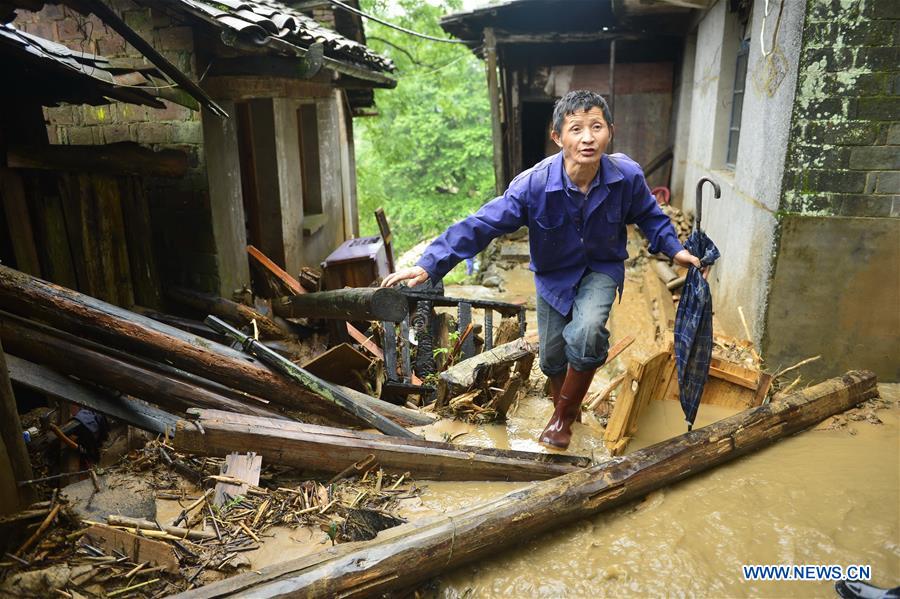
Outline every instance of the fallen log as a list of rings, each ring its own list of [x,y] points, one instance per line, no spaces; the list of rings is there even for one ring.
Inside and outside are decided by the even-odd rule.
[[[259,364],[256,360],[226,346],[185,332],[72,290],[55,285],[13,269],[0,265],[0,307],[18,315],[37,318],[67,332],[86,337],[124,351],[162,363],[167,363],[238,391],[262,398],[279,406],[320,415],[335,421],[362,424],[360,420],[334,408],[332,404]]]
[[[388,418],[375,411],[368,405],[358,402],[335,386],[310,373],[252,338],[233,328],[223,321],[213,316],[208,316],[205,322],[219,333],[226,334],[240,344],[245,350],[307,389],[369,425],[386,434],[404,437],[414,437],[417,436]]]
[[[181,599],[238,596],[261,598],[281,596],[320,597],[376,595],[407,586],[511,546],[521,546],[522,540],[640,497],[657,488],[668,485],[758,449],[814,425],[877,394],[875,375],[867,371],[853,371],[791,395],[783,400],[745,411],[710,425],[598,465],[526,487],[480,505],[424,521],[414,522],[383,532],[372,541],[340,545],[306,557],[291,560],[177,595]]]
[[[6,357],[11,381],[57,399],[76,404],[111,417],[130,425],[157,434],[165,434],[166,430],[174,432],[178,419],[175,415],[125,396],[115,397],[111,394],[84,385],[47,367],[8,354]]]
[[[352,288],[301,294],[273,300],[273,309],[277,315],[286,318],[320,318],[350,321],[385,321],[400,322],[408,315],[408,301],[402,293],[393,288]]]
[[[536,480],[554,477],[590,465],[590,459],[583,457],[483,448],[374,434],[286,421],[247,416],[214,410],[199,410],[191,412],[199,417],[200,429],[191,421],[179,421],[174,441],[177,451],[208,456],[223,456],[252,448],[267,463],[275,463],[329,473],[337,473],[353,462],[361,460],[371,453],[385,470],[401,474],[407,472],[418,478],[444,480]]]
[[[178,287],[168,288],[166,295],[171,299],[178,303],[203,313],[204,315],[211,314],[241,326],[250,325],[254,320],[262,339],[291,339],[295,336],[288,323],[279,319],[270,318],[253,308],[215,295]]]
[[[390,418],[394,421],[404,426],[422,426],[431,424],[438,419],[437,415],[425,413],[417,410],[395,405],[369,396],[364,393],[348,387],[335,385],[342,391],[357,401],[362,403]]]
[[[184,412],[193,407],[210,407],[276,418],[283,418],[279,413],[261,404],[254,405],[250,401],[240,402],[179,380],[170,378],[132,364],[80,346],[54,335],[48,334],[47,329],[39,330],[29,327],[24,321],[2,318],[0,322],[0,334],[8,346],[10,352],[27,360],[47,365],[62,373],[76,376],[83,380],[90,381],[178,412]]]

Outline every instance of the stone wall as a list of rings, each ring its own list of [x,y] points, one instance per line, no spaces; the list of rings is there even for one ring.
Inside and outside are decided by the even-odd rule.
[[[900,4],[894,0],[809,0],[796,101],[792,120],[791,137],[785,173],[783,211],[790,213],[831,216],[900,217],[900,58]]]
[[[833,376],[853,367],[873,369],[881,380],[900,380],[895,346],[900,335],[900,272],[897,267],[900,244],[900,15],[900,4],[894,0],[808,0],[788,153],[785,162],[782,199],[778,215],[780,234],[769,296],[763,350],[771,364],[783,364],[821,353],[822,359],[803,369],[805,378]]]

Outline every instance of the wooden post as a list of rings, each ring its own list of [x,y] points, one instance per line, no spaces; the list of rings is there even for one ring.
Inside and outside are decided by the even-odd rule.
[[[178,303],[203,313],[203,317],[210,314],[226,319],[242,326],[249,325],[252,321],[256,321],[261,339],[291,339],[296,338],[287,322],[277,320],[261,313],[253,308],[213,294],[199,292],[181,287],[172,287],[167,290],[167,296]]]
[[[487,555],[496,556],[503,548],[519,546],[529,538],[646,495],[648,493],[767,446],[877,395],[875,375],[867,371],[851,371],[778,401],[737,414],[710,425],[604,463],[522,488],[495,500],[449,514],[401,526],[371,541],[342,545],[311,555],[217,582],[176,596],[181,599],[234,596],[283,597],[379,596],[391,590],[404,588]]]
[[[16,402],[9,377],[3,346],[0,341],[0,435],[2,439],[11,469],[14,481],[23,481],[33,478],[32,469],[29,455],[25,445]],[[16,488],[12,496],[18,496],[18,508],[24,507],[33,500],[33,490],[28,486]],[[6,504],[0,506],[6,508]],[[1,479],[6,480],[7,476]]]
[[[615,118],[614,114],[615,98],[615,75],[616,53],[616,40],[611,38],[610,43],[609,70],[609,95],[608,102],[610,113]],[[609,153],[613,153],[613,148],[614,140],[611,138],[607,151]]]
[[[497,69],[498,64],[496,46],[496,40],[493,28],[484,28],[484,52],[486,63],[486,71],[491,112],[493,151],[493,161],[495,176],[495,190],[497,195],[501,195],[506,187],[503,164],[502,117],[500,107],[500,99]]]

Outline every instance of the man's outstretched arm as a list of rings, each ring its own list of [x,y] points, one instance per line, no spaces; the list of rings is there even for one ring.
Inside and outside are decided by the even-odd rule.
[[[504,195],[494,199],[486,204],[473,215],[452,225],[429,245],[415,266],[392,273],[382,281],[382,287],[389,287],[406,280],[408,286],[413,287],[430,279],[434,282],[441,280],[454,266],[464,259],[473,257],[487,247],[491,240],[503,234],[510,233],[527,223],[527,214],[524,202],[521,198],[514,181]]]

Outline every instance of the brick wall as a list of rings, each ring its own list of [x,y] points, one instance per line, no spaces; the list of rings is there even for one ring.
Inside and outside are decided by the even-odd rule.
[[[893,0],[808,0],[796,100],[794,106],[785,174],[783,210],[788,213],[833,216],[900,217],[900,79],[900,2]]]
[[[164,100],[166,107],[161,109],[118,103],[101,106],[67,105],[45,109],[50,142],[56,144],[103,144],[132,141],[154,149],[169,148],[183,151],[189,156],[191,168],[187,176],[181,179],[146,179],[148,200],[161,274],[165,281],[211,291],[218,289],[218,271],[210,218],[208,185],[204,163],[202,127],[200,113]],[[111,58],[127,58],[142,60],[141,54],[93,15],[84,16],[66,7],[48,4],[39,12],[18,11],[13,25],[28,32],[63,44],[75,50],[99,54]],[[194,80],[198,80],[198,66],[195,59],[193,30],[157,10],[126,0],[111,0],[110,5],[126,23],[175,65]]]

